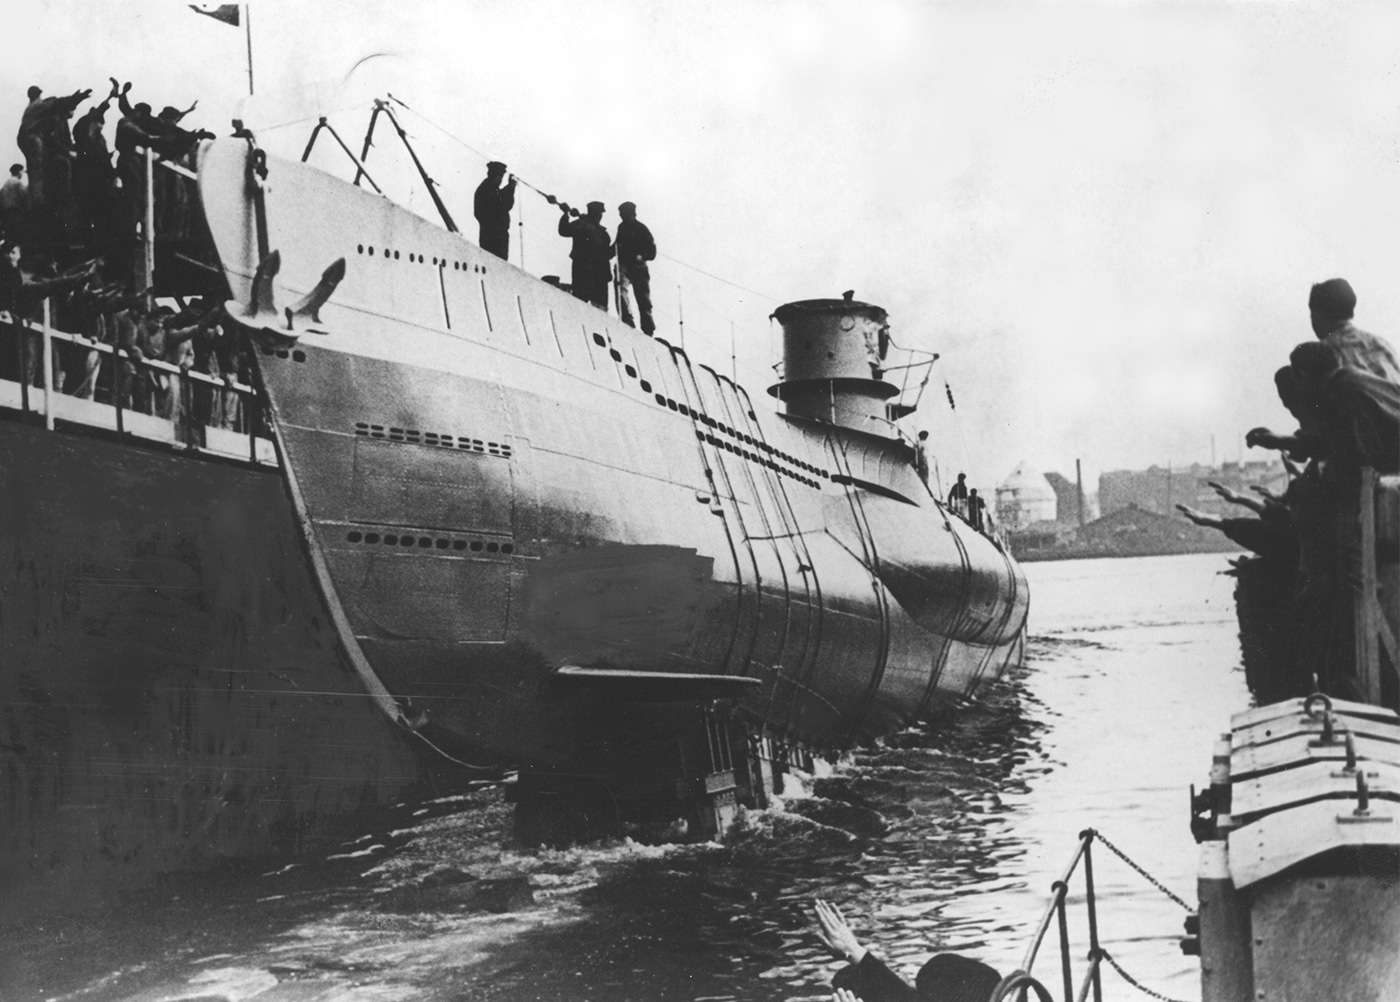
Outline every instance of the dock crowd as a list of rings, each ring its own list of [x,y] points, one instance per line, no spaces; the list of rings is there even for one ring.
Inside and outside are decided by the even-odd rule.
[[[1228,518],[1177,505],[1193,523],[1218,529],[1268,563],[1272,575],[1291,582],[1286,645],[1297,659],[1291,676],[1304,685],[1316,674],[1326,692],[1348,698],[1360,698],[1353,689],[1355,588],[1361,552],[1357,524],[1360,504],[1371,502],[1358,496],[1364,468],[1382,475],[1400,474],[1400,365],[1390,342],[1353,325],[1357,296],[1346,279],[1336,278],[1313,285],[1308,302],[1311,327],[1317,339],[1297,345],[1274,377],[1279,398],[1298,423],[1297,431],[1282,435],[1260,426],[1246,435],[1248,446],[1280,451],[1291,478],[1282,495],[1255,486],[1258,497],[1249,497],[1218,484],[1211,484],[1221,497],[1252,512],[1253,516]]]
[[[173,300],[176,305],[157,305],[150,287],[137,288],[142,234],[147,224],[147,148],[165,161],[151,176],[153,229],[176,248],[200,237],[192,175],[198,142],[214,134],[181,125],[198,103],[182,110],[168,105],[156,114],[146,102],[130,102],[131,84],[112,79],[110,91],[73,120],[81,106],[92,99],[91,89],[50,98],[32,85],[15,140],[25,162],[12,164],[0,192],[0,310],[11,322],[0,328],[0,377],[32,386],[44,386],[43,338],[37,326],[47,299],[50,327],[83,340],[54,339],[51,380],[57,391],[175,420],[187,417],[198,425],[248,431],[243,398],[230,384],[248,384],[249,362],[243,344],[220,324],[222,304],[210,298]],[[181,371],[196,371],[213,378],[193,384],[187,394],[172,368],[144,365],[152,360]],[[109,148],[104,127],[113,102],[121,113],[115,127],[115,149]]]

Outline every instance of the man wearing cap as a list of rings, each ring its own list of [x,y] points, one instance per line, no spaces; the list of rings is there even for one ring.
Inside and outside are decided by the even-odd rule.
[[[606,311],[608,304],[608,289],[610,278],[609,262],[613,255],[611,236],[601,222],[605,206],[601,201],[588,202],[586,214],[576,219],[571,218],[569,207],[562,204],[563,214],[558,225],[559,235],[572,237],[572,294]]]
[[[1276,372],[1275,381],[1281,400],[1299,422],[1300,429],[1291,436],[1278,436],[1266,428],[1252,429],[1246,436],[1247,445],[1286,450],[1296,458],[1346,457],[1351,465],[1369,465],[1386,474],[1400,466],[1400,449],[1394,445],[1400,423],[1400,367],[1394,349],[1386,340],[1353,326],[1356,295],[1346,279],[1335,278],[1312,286],[1309,301],[1311,327],[1321,344],[1309,343],[1294,349],[1289,364]]]
[[[488,163],[486,177],[476,188],[474,202],[474,213],[479,225],[479,245],[485,250],[505,260],[509,254],[511,212],[514,205],[516,181],[512,175],[503,187],[500,182],[506,171],[506,164],[493,161]]]
[[[622,276],[631,287],[636,301],[642,331],[650,337],[655,331],[650,294],[648,261],[654,260],[657,251],[650,229],[636,219],[636,205],[629,201],[620,204],[618,210],[622,220],[619,224],[614,248]],[[625,296],[620,298],[624,322],[633,325]]]

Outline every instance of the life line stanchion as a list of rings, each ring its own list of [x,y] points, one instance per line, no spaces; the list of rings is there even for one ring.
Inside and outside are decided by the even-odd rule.
[[[44,406],[45,428],[50,431],[54,430],[54,408],[55,404],[54,383],[53,348],[50,298],[45,296],[42,306],[42,339],[41,344],[44,387]]]

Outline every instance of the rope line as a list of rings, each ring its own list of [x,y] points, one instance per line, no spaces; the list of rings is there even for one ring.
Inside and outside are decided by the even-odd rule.
[[[1096,830],[1095,837],[1123,861],[1169,898],[1188,912],[1194,911],[1189,904],[1169,889],[1128,856],[1101,833]]]
[[[1123,969],[1113,956],[1106,950],[1100,948],[1100,954],[1125,981],[1145,994],[1162,1002],[1186,1002],[1186,1000],[1178,1000],[1154,990],[1144,985]]]
[[[714,280],[775,303],[783,300],[779,297],[744,286],[667,254],[658,252],[658,256]],[[390,99],[422,121],[476,156],[488,161],[494,159],[489,155],[473,147],[443,127],[409,106],[393,95],[389,94]],[[566,203],[556,196],[544,191],[517,174],[513,174],[517,182],[539,195],[552,205],[562,206]],[[576,208],[570,207],[569,212],[574,216],[582,215]]]

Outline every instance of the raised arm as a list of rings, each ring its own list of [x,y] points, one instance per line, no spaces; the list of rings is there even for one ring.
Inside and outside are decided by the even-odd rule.
[[[817,932],[820,940],[832,953],[852,963],[859,963],[869,951],[860,943],[838,907],[818,898],[815,905],[815,910],[818,926]]]
[[[1263,515],[1267,506],[1262,502],[1242,494],[1214,481],[1207,481],[1208,485],[1212,487],[1219,496],[1230,503],[1242,506],[1258,514]]]

